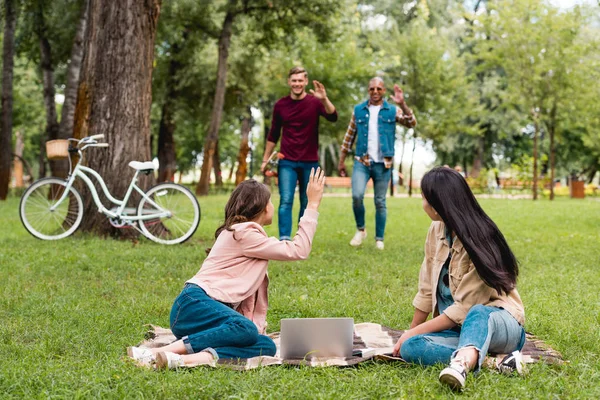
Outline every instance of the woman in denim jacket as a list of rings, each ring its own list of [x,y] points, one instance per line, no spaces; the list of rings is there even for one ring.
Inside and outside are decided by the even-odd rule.
[[[426,365],[449,362],[449,366],[440,373],[440,381],[456,390],[464,388],[467,372],[480,368],[487,353],[513,353],[510,360],[516,368],[520,368],[520,350],[525,343],[524,318],[524,308],[516,288],[518,264],[504,237],[495,224],[480,207],[464,178],[455,170],[445,167],[437,167],[426,173],[421,182],[423,209],[432,220],[425,246],[425,257],[420,271],[418,292],[413,301],[415,309],[410,329],[403,334],[394,347],[394,354],[410,362]],[[431,312],[434,318],[426,321]]]

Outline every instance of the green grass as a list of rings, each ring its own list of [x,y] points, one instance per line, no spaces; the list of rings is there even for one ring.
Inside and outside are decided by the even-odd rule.
[[[369,362],[355,368],[309,368],[267,367],[245,372],[204,368],[185,371],[158,372],[137,368],[125,359],[125,348],[142,340],[148,322],[168,327],[169,310],[184,281],[194,275],[200,267],[222,214],[226,195],[201,198],[202,220],[197,234],[186,244],[168,248],[142,239],[136,244],[129,241],[105,240],[80,234],[55,243],[36,240],[23,229],[17,213],[18,198],[0,203],[0,292],[0,397],[5,398],[283,398],[444,398],[456,396],[437,382],[441,366],[426,368]],[[464,395],[470,398],[600,398],[600,201],[560,199],[552,203],[546,201],[485,199],[480,202],[504,232],[521,263],[519,289],[526,308],[526,327],[562,353],[571,363],[561,367],[534,365],[526,377],[507,377],[486,371],[469,379]],[[411,300],[414,295],[429,220],[421,208],[420,199],[389,198],[385,252],[377,252],[371,240],[357,250],[347,245],[354,231],[350,198],[324,198],[315,244],[309,261],[270,263],[270,288],[269,331],[278,330],[281,317],[350,316],[357,322],[370,321],[404,329],[412,318]],[[367,198],[367,228],[372,239],[374,220],[372,200]],[[276,223],[266,229],[272,235],[277,234]]]

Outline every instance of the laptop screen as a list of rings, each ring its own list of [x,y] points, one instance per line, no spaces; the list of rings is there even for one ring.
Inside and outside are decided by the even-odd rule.
[[[352,357],[352,352],[354,324],[353,318],[290,318],[292,319],[281,319],[281,327],[280,340],[281,346],[280,350],[282,359],[298,359],[328,357]]]

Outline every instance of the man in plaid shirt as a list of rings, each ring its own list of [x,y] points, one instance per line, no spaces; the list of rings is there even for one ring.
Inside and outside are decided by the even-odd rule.
[[[393,162],[395,143],[395,126],[399,123],[409,128],[416,126],[416,120],[410,108],[406,105],[402,89],[398,85],[394,85],[394,95],[390,97],[398,106],[391,105],[384,98],[386,90],[383,79],[376,76],[369,81],[369,100],[356,105],[341,147],[338,169],[340,176],[346,176],[345,163],[346,154],[351,151],[352,146],[356,141],[356,147],[352,178],[352,199],[357,231],[350,242],[351,246],[360,246],[367,235],[365,224],[364,195],[369,178],[373,180],[374,192],[374,201],[376,209],[376,227],[375,231],[376,249],[384,250],[384,235],[387,215],[386,200],[387,188],[389,184]]]

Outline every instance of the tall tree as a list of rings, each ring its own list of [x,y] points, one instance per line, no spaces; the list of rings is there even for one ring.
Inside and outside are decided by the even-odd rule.
[[[200,179],[196,188],[196,193],[200,195],[208,195],[210,174],[213,167],[214,155],[222,119],[227,81],[228,61],[231,42],[236,22],[244,18],[259,21],[256,32],[261,34],[256,40],[268,48],[272,39],[276,37],[275,32],[279,29],[288,34],[298,29],[306,27],[318,31],[321,37],[326,37],[331,29],[326,21],[338,8],[338,0],[299,0],[292,2],[275,2],[268,0],[228,0],[221,10],[223,17],[221,26],[217,28],[210,26],[199,26],[218,40],[218,54],[216,86],[208,131],[205,140],[203,154],[203,162]],[[302,9],[302,14],[296,11]]]
[[[15,43],[15,34],[17,15],[16,0],[4,0],[4,7],[5,23],[4,27],[3,54],[2,91],[1,113],[2,121],[0,137],[0,200],[5,200],[8,194],[10,181],[12,157],[13,99],[13,78]]]
[[[530,113],[530,122],[533,126],[533,167],[532,188],[534,201],[538,196],[538,162],[540,130],[540,113],[544,105],[545,95],[545,87],[541,84],[545,73],[543,36],[544,28],[542,20],[547,10],[540,0],[510,0],[506,3],[490,2],[488,5],[492,11],[487,18],[482,18],[484,34],[490,35],[491,39],[490,43],[480,43],[480,50],[489,63],[500,67],[505,71],[509,88],[509,96],[508,100],[525,114]]]
[[[54,75],[54,69],[52,53],[52,47],[48,35],[48,28],[45,16],[46,12],[46,5],[44,0],[37,0],[34,4],[35,28],[40,50],[40,66],[43,84],[43,95],[46,114],[46,124],[44,136],[44,140],[53,140],[58,139],[59,127],[57,117],[55,97],[56,93]],[[52,160],[49,162],[52,176],[63,177],[67,176],[67,163],[63,161]],[[40,162],[40,170],[42,177],[45,173],[43,168],[44,163]]]
[[[80,12],[78,24],[72,44],[70,58],[68,63],[66,85],[64,95],[65,97],[61,112],[58,137],[63,139],[72,137],[73,133],[74,114],[77,97],[77,90],[80,76],[82,60],[84,53],[84,36],[87,25],[87,19],[89,7],[89,0],[83,0]]]
[[[478,126],[464,123],[478,108],[469,92],[470,88],[466,79],[464,61],[458,57],[452,42],[446,39],[444,30],[429,27],[429,14],[426,2],[419,2],[417,16],[402,33],[396,29],[388,33],[390,39],[382,46],[388,56],[381,61],[392,81],[401,85],[406,95],[408,105],[414,112],[419,123],[413,133],[413,154],[418,137],[433,141],[433,148],[442,147],[445,139],[463,135],[477,135],[479,131]],[[409,195],[412,195],[413,168],[414,156],[409,169]],[[388,55],[393,53],[398,49],[396,58]]]
[[[225,96],[227,72],[227,62],[229,55],[229,50],[233,28],[233,24],[234,20],[241,11],[236,11],[237,0],[229,0],[227,4],[227,8],[219,36],[218,41],[218,57],[216,87],[210,121],[207,135],[205,140],[203,161],[200,179],[196,188],[196,194],[201,195],[206,195],[209,191],[209,180],[211,171],[213,166],[214,156],[217,145],[218,135],[222,117]]]
[[[196,27],[212,26],[214,2],[209,5],[205,2],[178,0],[163,3],[155,44],[155,69],[153,73],[153,132],[157,133],[156,148],[153,149],[159,160],[159,181],[170,179],[177,169],[180,175],[196,167],[207,123],[210,116],[210,100],[214,95],[214,82],[216,67],[217,51],[214,39],[203,30]]]
[[[179,95],[179,75],[182,69],[182,63],[180,59],[182,56],[181,44],[176,42],[171,45],[171,50],[168,75],[166,79],[166,84],[165,96],[162,107],[159,128],[157,153],[158,155],[159,165],[158,182],[173,181],[177,167],[174,135],[176,128],[175,114],[177,102]],[[188,30],[184,29],[181,39],[185,42],[188,35]]]
[[[550,195],[550,200],[554,200],[554,182],[556,174],[556,144],[568,117],[567,113],[572,113],[571,104],[586,91],[586,86],[598,86],[593,78],[588,60],[590,53],[597,53],[597,39],[588,40],[581,37],[581,28],[584,24],[583,9],[576,9],[566,14],[560,13],[555,9],[550,9],[544,15],[543,23],[545,30],[543,37],[544,41],[544,62],[546,66],[541,84],[545,87],[544,94],[545,104],[541,111],[543,121],[549,136]],[[583,113],[579,110],[575,111],[581,117]]]
[[[122,197],[125,193],[134,171],[127,165],[131,160],[145,161],[150,159],[150,125],[151,83],[154,49],[154,41],[160,8],[160,0],[147,0],[143,1],[125,0],[116,2],[108,0],[90,0],[88,27],[84,41],[86,50],[83,61],[74,120],[76,136],[83,137],[95,134],[104,134],[110,148],[87,151],[86,158],[88,165],[100,173],[115,196]],[[81,228],[86,231],[92,231],[102,234],[115,234],[105,217],[98,213],[91,196],[87,196],[83,207],[87,214]],[[142,178],[138,183],[143,187],[151,183],[152,177]]]
[[[249,136],[253,121],[250,107],[247,107],[247,109],[243,116],[241,124],[241,134],[240,147],[237,160],[238,164],[238,168],[236,173],[235,186],[239,185],[241,182],[245,180],[248,172],[247,157],[249,153],[250,149],[249,144]]]

